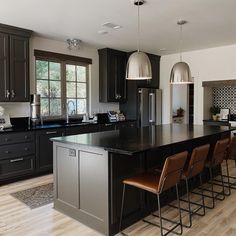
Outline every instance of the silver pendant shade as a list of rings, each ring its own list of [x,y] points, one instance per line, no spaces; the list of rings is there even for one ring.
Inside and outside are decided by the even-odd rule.
[[[126,71],[126,79],[131,80],[147,80],[152,79],[152,75],[151,64],[149,59],[146,53],[139,51],[138,51],[131,54],[128,61]]]
[[[139,7],[144,4],[144,0],[134,0],[134,3],[137,7],[138,5],[138,35],[137,46],[138,50],[130,55],[130,57],[129,57],[126,69],[126,79],[129,80],[148,80],[152,79],[152,73],[151,64],[149,58],[146,53],[140,51],[139,47],[140,43],[139,41],[140,37],[140,20]]]
[[[180,20],[176,23],[180,26],[180,61],[175,64],[174,65],[171,71],[170,80],[170,84],[189,84],[193,83],[190,69],[188,64],[187,63],[182,61],[182,53],[181,49],[182,37],[182,25],[186,24],[188,22],[184,20]]]
[[[171,71],[170,82],[172,84],[189,84],[193,83],[191,77],[191,72],[189,66],[186,62],[177,62],[173,67]]]

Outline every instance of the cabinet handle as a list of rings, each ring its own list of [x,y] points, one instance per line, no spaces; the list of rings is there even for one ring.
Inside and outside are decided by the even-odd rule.
[[[50,131],[46,132],[47,135],[52,134],[57,134],[57,131]]]
[[[105,126],[112,126],[112,124],[105,124]]]
[[[7,150],[6,152],[5,150],[5,154],[9,154],[11,152]]]
[[[5,138],[5,142],[7,142],[11,140],[9,138]]]
[[[16,158],[18,159],[14,159],[10,160],[11,163],[16,162],[23,161],[25,159],[23,158]]]
[[[29,136],[27,135],[25,135],[25,139],[29,139]]]
[[[9,98],[10,97],[10,93],[9,90],[6,90],[6,97]]]
[[[11,92],[11,97],[14,98],[16,94],[15,93],[13,89]]]
[[[27,147],[25,147],[24,150],[27,151],[30,149]]]
[[[122,98],[121,97],[121,95],[120,94],[116,94],[115,98],[118,99]]]

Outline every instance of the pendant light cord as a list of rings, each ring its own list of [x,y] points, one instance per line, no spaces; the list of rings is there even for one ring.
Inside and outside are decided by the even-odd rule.
[[[137,43],[137,48],[139,53],[140,51],[140,1],[138,1],[138,30],[137,34],[138,32]]]
[[[183,39],[182,34],[182,24],[180,24],[180,39],[179,48],[180,58],[180,62],[182,62],[182,43]]]

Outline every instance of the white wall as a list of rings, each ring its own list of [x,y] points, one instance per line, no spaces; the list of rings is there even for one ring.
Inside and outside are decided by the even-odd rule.
[[[188,123],[188,85],[173,85],[172,88],[172,112],[176,112],[179,107],[180,109],[180,107],[184,109],[184,123]]]
[[[183,60],[189,64],[192,74],[194,78],[194,124],[202,124],[203,116],[203,92],[202,83],[203,81],[220,80],[225,80],[236,79],[236,45],[232,45],[228,46],[220,47],[201,50],[192,51],[183,53]],[[170,73],[172,67],[179,59],[179,54],[173,54],[171,55],[166,55],[161,57],[160,72],[160,87],[163,91],[163,115],[162,119],[165,124],[171,122],[172,103],[171,92],[169,81]]]
[[[89,89],[90,87],[89,96],[89,112],[91,113],[94,111],[106,112],[108,110],[115,110],[119,109],[119,105],[116,103],[99,103],[99,73],[98,56],[97,49],[93,48],[83,47],[78,51],[70,50],[67,49],[67,45],[65,42],[48,39],[40,37],[32,37],[30,43],[30,89],[31,93],[35,93],[35,64],[34,49],[49,51],[77,56],[91,58],[92,60],[92,64],[90,67],[90,73],[91,71],[89,82]],[[11,117],[17,117],[28,116],[29,112],[29,103],[0,103],[1,107],[2,106],[10,113]]]

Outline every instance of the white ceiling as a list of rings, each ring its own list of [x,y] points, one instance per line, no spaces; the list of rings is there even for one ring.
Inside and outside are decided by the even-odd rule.
[[[43,36],[64,41],[68,38],[78,38],[88,45],[91,45],[97,48],[109,47],[127,51],[131,51],[136,49],[137,27],[137,8],[132,4],[133,0],[44,0],[0,0],[0,23],[7,24],[30,29]],[[141,50],[162,55],[177,52],[179,43],[179,29],[176,23],[178,19],[186,19],[189,23],[183,27],[183,35],[184,39],[183,46],[184,51],[227,45],[236,43],[236,0],[147,0],[145,4],[141,7]],[[120,30],[107,29],[109,33],[105,35],[98,34],[99,30],[105,29],[102,24],[106,22],[111,22],[122,26]],[[166,47],[166,51],[159,50]]]

